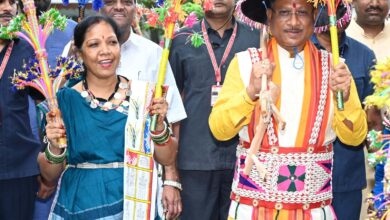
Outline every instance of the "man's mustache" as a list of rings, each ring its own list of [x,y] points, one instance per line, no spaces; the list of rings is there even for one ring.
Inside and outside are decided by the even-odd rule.
[[[0,18],[5,17],[12,17],[14,16],[10,13],[2,13],[4,14],[0,14]]]
[[[382,8],[375,6],[371,6],[369,7],[364,11],[368,12],[374,10],[382,12],[383,11]]]

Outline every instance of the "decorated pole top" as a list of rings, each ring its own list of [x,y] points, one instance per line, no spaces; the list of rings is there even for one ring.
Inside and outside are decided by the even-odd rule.
[[[7,39],[12,39],[16,37],[22,38],[30,44],[34,50],[36,55],[36,59],[31,59],[28,63],[23,66],[23,71],[15,72],[12,81],[15,89],[23,89],[27,86],[34,88],[42,94],[47,99],[50,110],[56,113],[56,120],[60,120],[60,115],[57,104],[56,97],[56,93],[60,86],[63,79],[79,77],[81,72],[83,71],[81,67],[72,57],[68,58],[58,59],[57,66],[54,70],[50,70],[47,59],[48,55],[45,48],[46,40],[55,27],[63,31],[67,23],[67,19],[54,9],[50,9],[40,16],[39,21],[37,17],[35,4],[33,0],[22,0],[24,6],[23,9],[26,15],[20,14],[15,17],[10,21],[8,26],[4,26],[0,27],[0,38]],[[66,138],[59,138],[59,147],[67,147]]]
[[[36,16],[36,9],[35,5],[34,0],[22,0],[24,6],[23,9],[27,17],[28,22],[29,22],[32,29],[33,30],[31,30],[34,35],[35,36],[39,36],[39,28]]]

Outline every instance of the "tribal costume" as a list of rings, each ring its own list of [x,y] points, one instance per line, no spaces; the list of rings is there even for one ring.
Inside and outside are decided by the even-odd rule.
[[[240,138],[240,143],[237,148],[237,162],[231,197],[232,201],[229,213],[229,219],[260,219],[264,220],[283,219],[305,220],[310,219],[335,219],[330,206],[332,195],[331,177],[333,152],[332,143],[337,135],[343,142],[353,146],[360,144],[363,140],[367,131],[366,117],[359,100],[354,82],[351,83],[349,100],[345,102],[345,111],[338,111],[334,105],[334,97],[329,87],[330,61],[330,54],[324,51],[318,51],[312,43],[307,42],[303,51],[293,58],[272,39],[268,45],[268,57],[276,65],[272,80],[280,89],[280,94],[275,101],[276,105],[287,124],[285,130],[281,131],[273,117],[267,128],[260,149],[256,154],[256,159],[264,166],[265,178],[260,176],[256,165],[252,169],[249,176],[243,173],[247,151],[253,138],[254,130],[258,122],[260,109],[258,105],[250,99],[246,91],[251,74],[253,58],[257,53],[261,60],[261,50],[251,49],[236,55],[229,67],[224,85],[209,120],[210,128],[217,139],[224,140],[239,134]],[[342,122],[347,118],[353,125],[352,131]]]

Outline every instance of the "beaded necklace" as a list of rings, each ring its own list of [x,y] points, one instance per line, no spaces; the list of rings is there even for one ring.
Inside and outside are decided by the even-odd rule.
[[[121,77],[117,76],[117,82],[115,86],[115,88],[112,94],[110,95],[108,99],[101,98],[97,97],[89,90],[88,85],[86,78],[84,79],[82,83],[83,87],[83,91],[81,92],[81,96],[87,101],[92,109],[96,109],[98,106],[101,110],[105,111],[108,111],[114,109],[115,109],[119,112],[127,113],[129,105],[129,104],[128,100],[131,94],[128,83],[121,82],[120,78]],[[119,88],[121,90],[128,90],[125,92],[126,96],[122,98],[122,93],[118,92]],[[113,99],[115,100],[119,100],[119,104],[114,104],[112,101]]]

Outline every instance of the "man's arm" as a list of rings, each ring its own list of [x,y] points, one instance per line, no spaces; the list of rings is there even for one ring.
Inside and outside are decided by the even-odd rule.
[[[249,123],[255,104],[248,95],[240,76],[237,56],[230,63],[222,89],[219,95],[218,99],[213,108],[209,120],[209,126],[215,138],[222,141],[231,139],[238,133],[243,126]]]
[[[363,110],[359,99],[354,81],[351,78],[350,94],[348,100],[344,104],[344,111],[338,111],[336,105],[334,105],[335,116],[332,123],[333,128],[335,131],[338,138],[345,144],[352,146],[358,146],[364,141],[367,134],[367,124],[365,111]]]
[[[181,200],[180,191],[177,187],[169,185],[164,185],[162,196],[163,208],[164,206],[165,214],[167,219],[174,219],[178,217],[181,213],[182,209],[182,205]],[[163,181],[167,180],[176,182],[180,185],[179,175],[176,164],[176,158],[175,158],[173,163],[164,167],[164,176]],[[172,124],[173,135],[177,138],[175,139],[179,140],[179,130],[180,126],[179,122]]]

